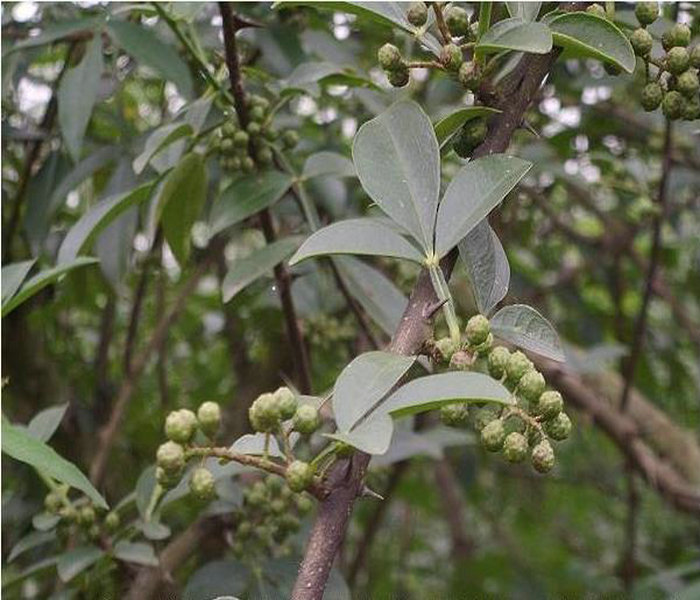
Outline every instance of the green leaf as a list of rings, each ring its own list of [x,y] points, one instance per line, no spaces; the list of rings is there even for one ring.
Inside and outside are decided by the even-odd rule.
[[[484,374],[469,372],[448,372],[415,379],[400,388],[382,402],[356,427],[348,433],[342,433],[335,439],[340,439],[367,453],[383,455],[389,448],[393,433],[393,422],[392,417],[396,418],[435,409],[457,401],[468,402],[492,402],[500,404],[510,404],[514,402],[509,391],[499,382]]]
[[[269,272],[279,263],[290,256],[299,245],[299,237],[291,237],[276,241],[256,251],[244,258],[236,260],[227,273],[222,284],[222,294],[223,302],[226,303],[233,299],[236,295],[257,279]]]
[[[535,21],[539,13],[541,6],[541,2],[505,2],[508,11],[511,17],[518,18],[526,22],[530,22]]]
[[[39,531],[48,531],[54,529],[61,519],[61,516],[45,512],[35,514],[32,518],[32,526]]]
[[[518,183],[531,167],[531,163],[515,157],[504,155],[492,155],[471,161],[460,170],[450,183],[440,204],[437,219],[435,239],[435,251],[439,257],[443,257],[463,239]]]
[[[574,56],[592,57],[619,67],[629,73],[633,73],[636,63],[634,52],[625,34],[614,24],[608,20],[590,13],[580,12],[560,14],[549,21],[549,25],[556,45],[572,52]]]
[[[419,263],[423,263],[423,255],[409,242],[392,228],[379,221],[368,218],[359,218],[340,221],[319,230],[308,237],[290,260],[288,264],[293,265],[303,260],[314,257],[335,254],[374,255],[401,258]]]
[[[380,272],[362,261],[349,256],[342,256],[333,259],[339,270],[342,278],[351,294],[374,321],[389,335],[393,335],[400,321],[408,302],[404,294],[395,286],[393,282]]]
[[[441,149],[446,145],[455,133],[467,122],[473,119],[483,117],[487,117],[501,112],[500,110],[484,106],[472,106],[460,109],[443,118],[435,124],[434,128],[438,143]]]
[[[140,62],[152,68],[164,78],[175,83],[181,95],[188,99],[192,97],[192,82],[188,66],[180,57],[178,53],[172,46],[161,41],[155,34],[152,28],[125,21],[110,20],[107,25],[108,31],[116,43]]]
[[[114,554],[115,558],[127,562],[147,566],[156,567],[159,563],[156,554],[152,545],[144,542],[129,542],[125,540],[120,540],[114,547]]]
[[[131,207],[141,203],[150,196],[152,186],[150,182],[126,193],[107,198],[99,202],[84,214],[71,228],[59,248],[57,260],[59,264],[69,263],[75,259],[85,247],[89,245],[104,228],[121,214]]]
[[[7,562],[10,563],[25,552],[56,540],[56,531],[32,531],[21,539],[13,546],[7,559]]]
[[[6,316],[18,306],[47,286],[53,283],[72,270],[88,265],[95,264],[98,260],[88,257],[80,257],[71,262],[62,264],[55,267],[40,272],[28,280],[12,298],[2,306],[2,317]]]
[[[460,256],[467,269],[479,312],[487,315],[505,296],[508,290],[510,275],[510,269],[507,257],[498,237],[485,218],[459,243],[458,247]]]
[[[336,423],[339,430],[346,433],[350,431],[366,413],[370,411],[397,383],[406,373],[415,362],[415,357],[407,356],[381,351],[371,351],[363,354],[355,358],[341,373],[336,381],[333,394],[333,410]]]
[[[27,433],[36,439],[42,442],[47,442],[54,434],[61,422],[69,405],[68,402],[64,404],[52,407],[44,410],[36,414],[32,419],[27,426]]]
[[[36,261],[36,259],[29,260],[2,266],[1,276],[2,284],[2,303],[3,305],[12,298],[19,288]]]
[[[503,307],[491,318],[491,329],[494,335],[523,348],[556,361],[565,362],[565,357],[559,337],[551,323],[532,307],[519,304]]]
[[[245,597],[250,583],[251,572],[242,562],[230,560],[218,560],[207,563],[194,572],[188,580],[182,595],[183,600],[210,600],[219,596],[231,595]]]
[[[11,45],[6,52],[3,53],[3,58],[14,52],[21,50],[40,46],[46,44],[80,33],[96,30],[101,26],[104,20],[102,17],[65,21],[51,24],[44,28],[42,32],[36,35]]]
[[[305,179],[310,179],[316,177],[328,176],[343,177],[356,177],[355,169],[351,160],[344,156],[338,153],[326,151],[322,151],[314,154],[308,157],[304,165],[302,176]]]
[[[482,53],[500,52],[506,50],[512,50],[538,54],[545,54],[551,51],[553,43],[552,34],[546,24],[534,22],[524,22],[519,18],[510,18],[497,22],[481,37],[476,46],[476,51]]]
[[[60,578],[65,584],[98,561],[105,554],[103,550],[97,547],[91,545],[89,546],[81,546],[63,554],[58,558],[57,565],[57,571]]]
[[[245,176],[234,181],[222,194],[221,198],[213,206],[209,221],[209,234],[212,236],[274,204],[282,198],[289,189],[292,183],[292,177],[275,169]]]
[[[196,153],[190,153],[181,159],[174,169],[169,173],[165,180],[158,199],[157,210],[162,223],[164,235],[175,257],[182,267],[186,264],[191,246],[191,227],[200,215],[207,193],[207,174],[204,157]]]
[[[97,98],[103,66],[102,53],[102,37],[96,34],[86,48],[85,53],[80,63],[67,71],[60,81],[57,94],[58,100],[58,119],[61,131],[67,148],[74,161],[78,161],[85,133]]]
[[[133,162],[133,169],[136,174],[140,174],[146,167],[152,158],[164,148],[180,138],[193,134],[193,127],[187,123],[173,123],[157,128],[148,138],[142,152]]]
[[[353,158],[360,181],[364,189],[383,211],[404,228],[421,244],[426,253],[432,249],[433,232],[440,191],[440,155],[437,141],[431,122],[417,103],[404,100],[396,103],[378,116],[362,125],[354,138]]]
[[[27,432],[11,424],[4,418],[2,424],[2,451],[9,456],[31,466],[57,480],[82,491],[93,500],[95,504],[107,510],[108,506],[104,499],[77,467],[57,454],[51,447],[33,437]]]

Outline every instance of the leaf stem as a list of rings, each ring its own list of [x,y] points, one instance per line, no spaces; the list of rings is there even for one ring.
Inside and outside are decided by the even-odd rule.
[[[458,345],[461,339],[460,329],[454,307],[454,303],[442,270],[440,266],[431,262],[427,266],[433,286],[436,295],[440,301],[445,301],[443,308],[451,339]]]

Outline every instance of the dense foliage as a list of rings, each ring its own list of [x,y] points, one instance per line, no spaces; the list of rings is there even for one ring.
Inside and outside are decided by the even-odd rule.
[[[700,21],[697,4],[457,3],[21,3],[2,6],[2,238],[3,482],[2,593],[8,598],[451,598],[455,597],[566,598],[614,596],[694,598],[700,597],[700,187]]]

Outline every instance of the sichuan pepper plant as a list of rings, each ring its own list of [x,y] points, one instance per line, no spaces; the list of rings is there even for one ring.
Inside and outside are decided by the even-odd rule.
[[[695,121],[700,115],[696,24],[665,19],[654,2],[627,6],[568,3],[286,3],[43,5],[35,23],[3,12],[3,119],[11,140],[4,142],[2,307],[7,398],[3,413],[2,452],[33,470],[19,473],[8,506],[24,494],[35,501],[21,504],[25,526],[7,555],[3,591],[8,597],[150,598],[163,593],[190,598],[239,597],[350,598],[383,514],[379,508],[358,543],[355,505],[388,504],[404,470],[431,458],[451,517],[461,518],[460,488],[445,451],[481,446],[488,471],[535,481],[537,486],[564,479],[573,461],[558,462],[583,439],[567,399],[588,414],[624,455],[629,488],[628,544],[620,579],[629,592],[636,576],[636,472],[646,478],[681,512],[700,514],[700,501],[691,475],[657,467],[665,452],[636,438],[638,426],[626,412],[635,379],[660,250],[672,121]],[[546,196],[552,171],[563,186],[569,182],[556,135],[543,152],[537,108],[553,98],[553,78],[570,97],[583,68],[635,89],[643,111],[661,110],[667,133],[658,209],[639,203],[614,248],[618,285],[624,246],[653,217],[651,264],[623,378],[619,412],[588,389],[573,344],[566,347],[546,315],[520,300],[529,257],[545,238],[510,247],[503,216],[530,226],[522,208]],[[412,593],[479,595],[469,582],[441,587],[420,568]],[[50,98],[38,124],[22,88],[37,79],[50,81]],[[623,176],[603,181],[610,193],[632,194]],[[29,414],[53,395],[67,402]],[[614,335],[625,342],[623,305]],[[559,313],[574,341],[587,340]],[[511,256],[515,256],[517,290],[510,290]],[[568,243],[591,239],[572,227]],[[504,531],[486,506],[494,531]],[[619,148],[608,139],[606,158]],[[358,548],[352,560],[341,549]]]

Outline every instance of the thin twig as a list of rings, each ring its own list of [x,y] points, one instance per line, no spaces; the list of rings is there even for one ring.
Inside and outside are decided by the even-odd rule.
[[[452,42],[452,38],[448,28],[445,22],[444,16],[442,8],[442,3],[438,2],[433,2],[432,5],[436,20],[436,24],[445,44]]]
[[[302,393],[310,393],[312,388],[310,368],[308,354],[297,318],[291,291],[291,278],[287,268],[283,263],[279,263],[273,269],[282,306],[288,337],[293,350],[292,355],[297,375],[297,383]],[[234,105],[241,127],[246,128],[249,122],[248,108],[246,104],[246,98],[241,75],[236,43],[236,35],[237,29],[236,20],[229,3],[218,3],[221,16],[226,58],[231,88],[234,100]],[[268,209],[263,209],[259,214],[262,230],[268,244],[275,242],[276,236],[274,224],[271,213]]]

